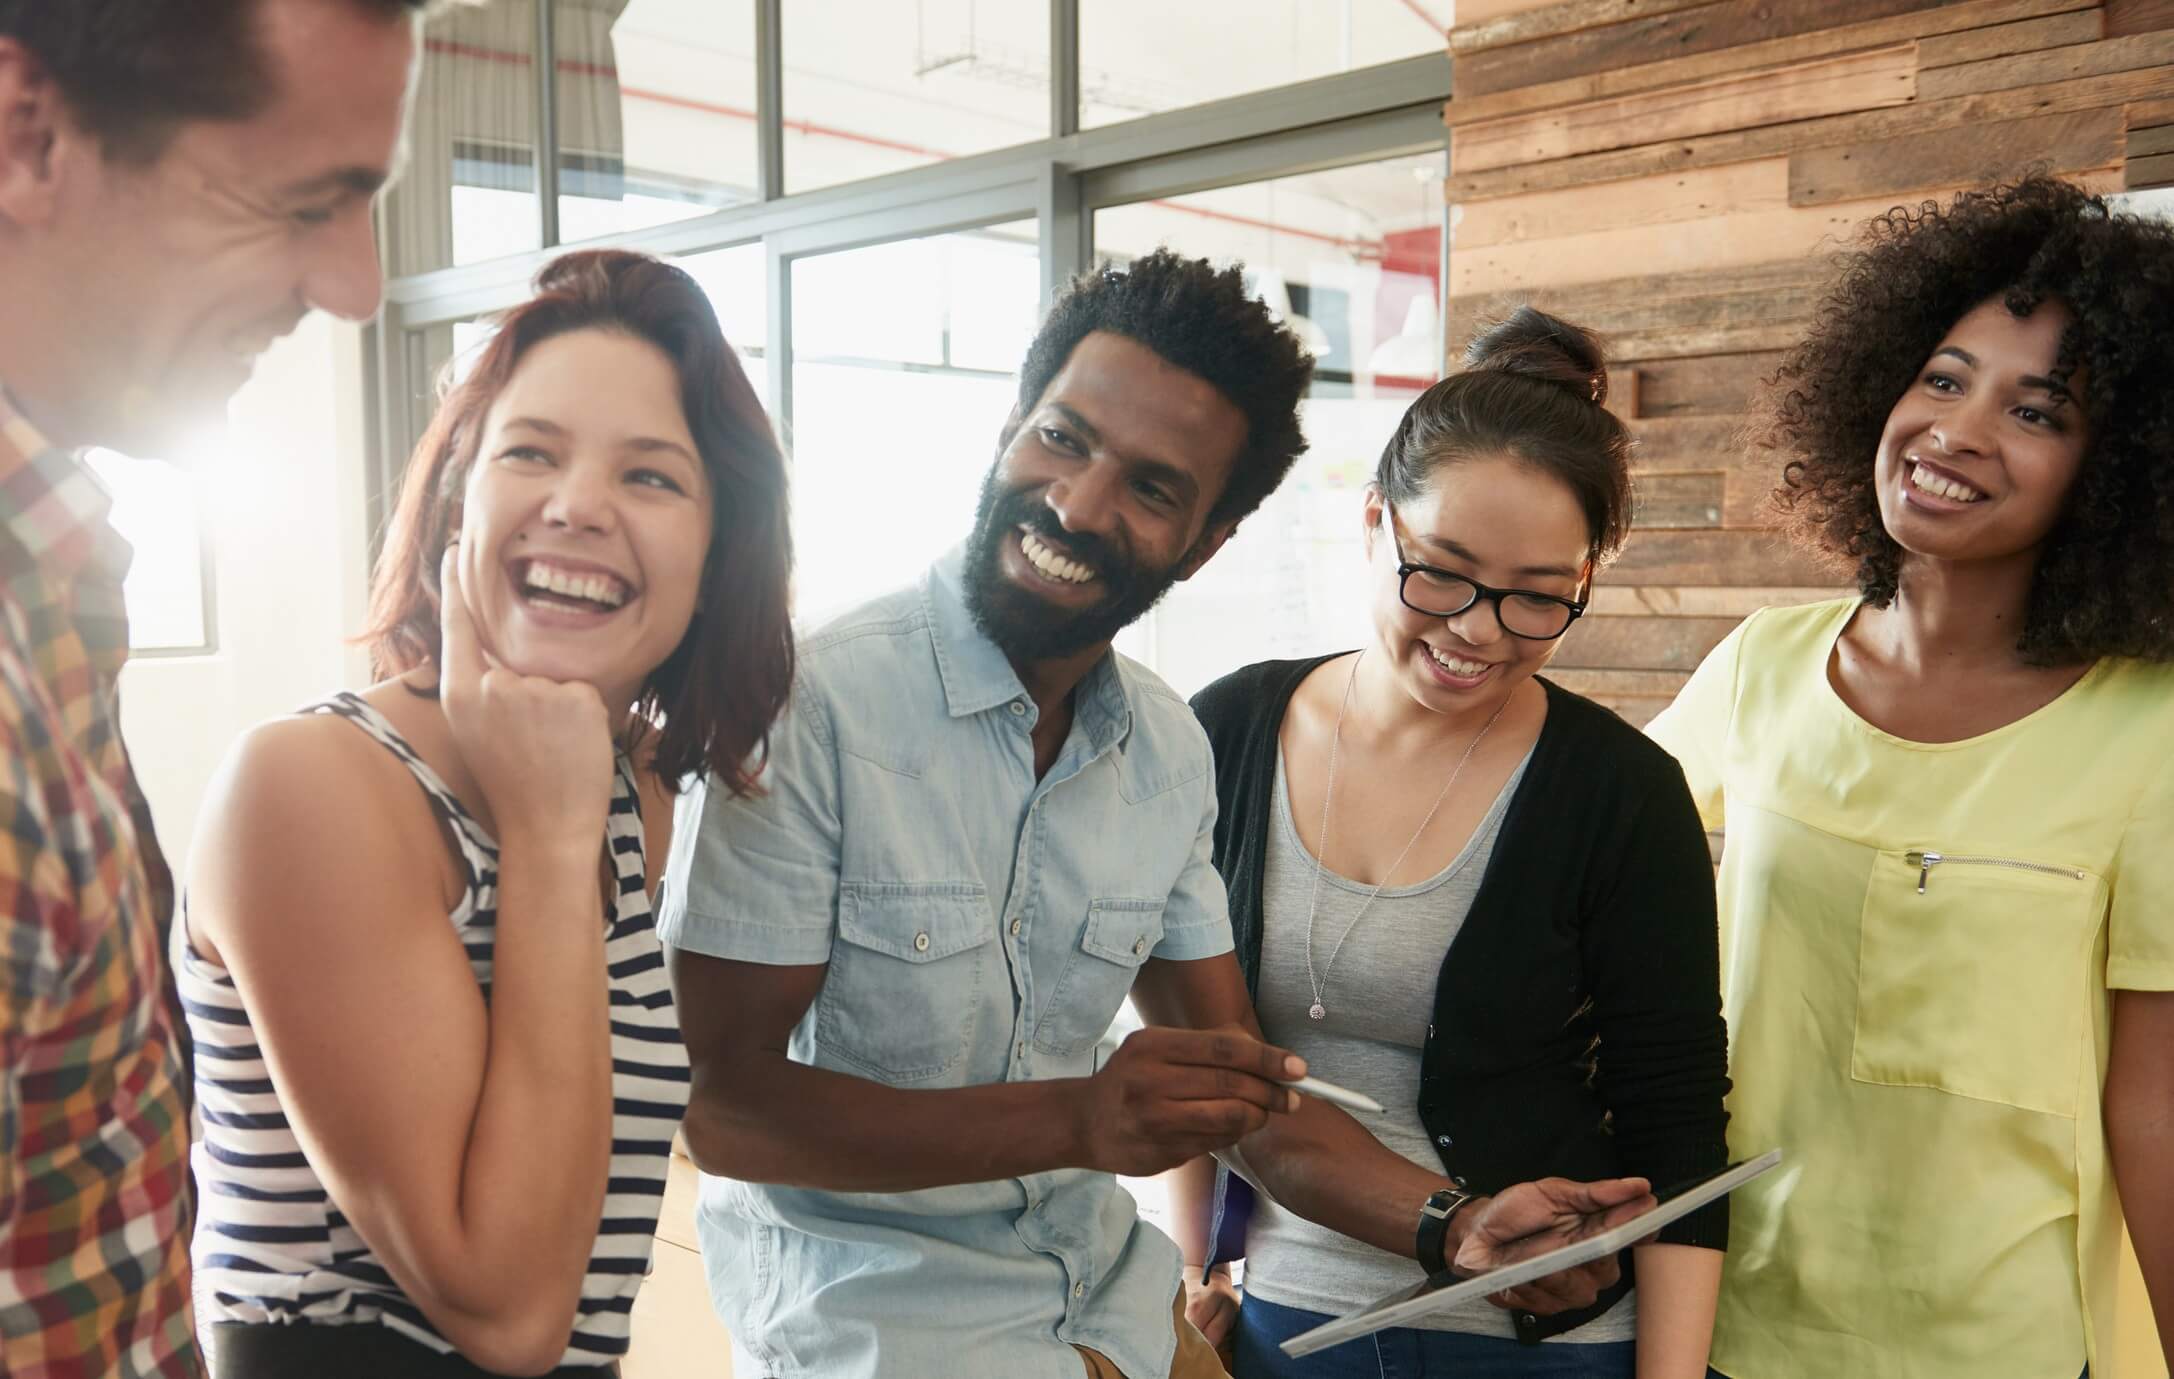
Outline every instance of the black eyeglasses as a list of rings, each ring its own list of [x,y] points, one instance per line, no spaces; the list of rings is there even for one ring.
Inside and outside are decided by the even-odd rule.
[[[1402,551],[1393,511],[1384,503],[1383,514],[1398,562],[1399,598],[1408,607],[1427,616],[1447,618],[1462,614],[1484,598],[1492,603],[1502,629],[1523,639],[1545,641],[1560,638],[1589,605],[1586,599],[1568,599],[1535,591],[1493,588],[1463,575],[1406,560]]]

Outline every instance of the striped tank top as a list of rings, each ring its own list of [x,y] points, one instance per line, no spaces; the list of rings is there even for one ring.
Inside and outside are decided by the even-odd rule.
[[[173,961],[187,1018],[197,1045],[196,1088],[203,1126],[192,1160],[200,1199],[193,1249],[201,1323],[380,1324],[443,1353],[454,1350],[400,1289],[325,1189],[289,1127],[246,1012],[227,970],[195,954],[184,923],[173,925]],[[605,834],[616,882],[606,942],[614,1098],[609,1186],[563,1365],[603,1365],[627,1352],[633,1298],[650,1265],[652,1241],[665,1187],[671,1142],[688,1100],[689,1070],[645,884],[641,802],[630,765],[621,755]],[[488,1000],[492,978],[497,882],[497,845],[385,719],[360,697],[344,694],[304,711],[336,714],[370,735],[407,766],[458,849],[467,882],[448,919],[463,941],[476,980]]]

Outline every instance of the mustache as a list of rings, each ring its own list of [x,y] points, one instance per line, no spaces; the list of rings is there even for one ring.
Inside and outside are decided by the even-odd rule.
[[[1025,528],[1050,547],[1090,567],[1114,592],[1130,584],[1136,566],[1128,553],[1109,540],[1091,533],[1067,531],[1048,506],[1021,493],[1006,493],[999,497],[992,524],[999,529]]]

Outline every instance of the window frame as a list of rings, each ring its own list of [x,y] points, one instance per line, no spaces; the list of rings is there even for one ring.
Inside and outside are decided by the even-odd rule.
[[[1448,148],[1441,106],[1451,96],[1452,66],[1445,40],[1443,51],[1082,130],[1079,126],[1079,11],[1083,0],[1049,0],[1051,76],[1048,134],[1041,140],[788,196],[783,194],[785,146],[783,47],[784,0],[754,0],[759,200],[668,224],[581,241],[582,247],[617,247],[676,257],[760,242],[765,249],[767,406],[782,434],[792,434],[792,263],[802,257],[1033,217],[1039,229],[1040,298],[1045,307],[1070,278],[1094,266],[1093,214],[1108,207]],[[369,526],[373,554],[403,467],[434,407],[432,331],[520,303],[537,271],[569,246],[559,242],[553,0],[526,0],[534,9],[537,54],[535,177],[540,249],[392,280],[367,342],[371,466]],[[1441,275],[1437,311],[1446,313],[1447,271]]]

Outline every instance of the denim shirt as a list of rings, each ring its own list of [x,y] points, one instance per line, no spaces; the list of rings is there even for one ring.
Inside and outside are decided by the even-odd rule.
[[[1094,1071],[1096,1048],[1148,957],[1201,960],[1232,948],[1224,888],[1210,861],[1216,804],[1208,745],[1186,704],[1149,672],[1111,652],[1076,687],[1072,728],[1051,770],[1037,781],[1031,735],[1037,709],[1002,653],[974,624],[961,595],[962,551],[951,552],[918,583],[843,617],[802,643],[793,696],[752,799],[696,790],[682,800],[658,927],[665,944],[725,959],[777,965],[829,964],[819,994],[790,1039],[794,1060],[906,1089],[1082,1077]],[[1109,1174],[1067,1170],[893,1195],[803,1190],[704,1177],[697,1217],[713,1299],[735,1339],[767,1376],[857,1379],[897,1376],[1078,1379],[1077,1344],[1102,1352],[1131,1379],[1165,1379],[1174,1356],[1171,1304],[1179,1284],[1179,1254]]]

